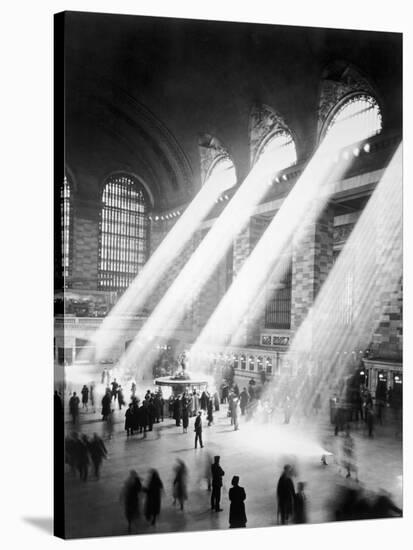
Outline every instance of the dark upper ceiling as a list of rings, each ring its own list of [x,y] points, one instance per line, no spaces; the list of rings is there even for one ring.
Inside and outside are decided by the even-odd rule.
[[[257,102],[269,105],[282,115],[295,135],[299,157],[306,157],[316,144],[317,112],[322,74],[327,64],[338,59],[355,65],[368,78],[380,97],[388,130],[401,130],[401,35],[397,34],[206,21],[65,12],[66,78],[66,111],[67,163],[75,177],[80,195],[93,196],[105,176],[114,171],[127,170],[139,175],[149,187],[156,206],[162,208],[188,200],[200,184],[198,134],[205,133],[215,135],[231,152],[240,180],[249,172],[248,122],[252,103]]]

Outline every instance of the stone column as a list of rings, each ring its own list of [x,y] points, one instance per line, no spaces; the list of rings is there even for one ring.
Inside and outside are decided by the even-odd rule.
[[[327,278],[333,262],[333,230],[334,214],[332,206],[327,206],[315,221],[308,224],[300,229],[300,233],[296,235],[293,243],[292,264],[292,294],[291,317],[291,327],[295,332],[304,320],[320,289]]]
[[[74,201],[73,214],[73,254],[72,287],[75,289],[97,290],[98,272],[99,229],[99,225],[100,205],[99,201],[79,198]]]

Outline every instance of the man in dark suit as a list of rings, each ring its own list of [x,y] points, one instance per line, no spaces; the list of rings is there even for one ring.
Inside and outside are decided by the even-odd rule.
[[[219,463],[220,457],[215,455],[214,462],[211,466],[212,480],[211,508],[213,510],[218,512],[223,510],[220,507],[220,501],[222,482],[222,478],[225,474],[221,467]]]
[[[195,420],[195,448],[196,450],[198,441],[199,441],[201,448],[203,447],[202,436],[202,421],[201,417],[202,413],[200,410]]]

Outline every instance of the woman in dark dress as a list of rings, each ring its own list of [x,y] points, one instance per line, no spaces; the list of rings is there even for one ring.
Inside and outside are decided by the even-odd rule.
[[[229,499],[231,503],[230,505],[229,520],[230,528],[241,528],[246,527],[247,520],[244,501],[246,500],[246,494],[244,488],[239,486],[239,476],[234,476],[231,482],[233,486],[229,491]]]
[[[163,484],[156,469],[152,469],[150,472],[151,476],[148,486],[145,490],[146,494],[145,516],[148,521],[151,521],[151,525],[155,525],[157,516],[160,514],[161,502],[161,492],[163,488]]]
[[[109,389],[107,389],[105,394],[103,398],[102,399],[102,420],[106,420],[111,412],[111,403],[112,397],[111,393]]]

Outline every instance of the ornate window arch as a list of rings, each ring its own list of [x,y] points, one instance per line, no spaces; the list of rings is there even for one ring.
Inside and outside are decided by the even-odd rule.
[[[70,279],[72,267],[73,249],[73,186],[71,180],[66,176],[65,176],[61,185],[60,190],[61,227],[61,251],[62,265],[61,265],[64,284],[64,288],[68,288],[70,285]]]
[[[100,232],[98,268],[98,287],[103,290],[122,291],[126,289],[145,264],[148,250],[148,199],[144,188],[137,178],[128,174],[112,174],[105,182],[102,193],[102,203],[100,219]]]
[[[205,180],[205,184],[209,181],[216,180],[222,192],[236,185],[237,181],[236,172],[234,164],[230,157],[226,154],[220,154],[214,159],[207,172]]]
[[[351,124],[352,132],[354,128],[355,141],[369,138],[380,133],[382,129],[382,114],[378,103],[372,95],[364,93],[355,93],[346,96],[340,101],[327,120],[324,129],[324,138],[334,128],[342,127],[345,129],[346,124]]]
[[[249,132],[251,166],[265,158],[270,160],[274,165],[274,172],[279,172],[293,165],[297,162],[297,153],[295,140],[292,132],[283,118],[269,106],[261,104],[254,104],[250,113]]]

